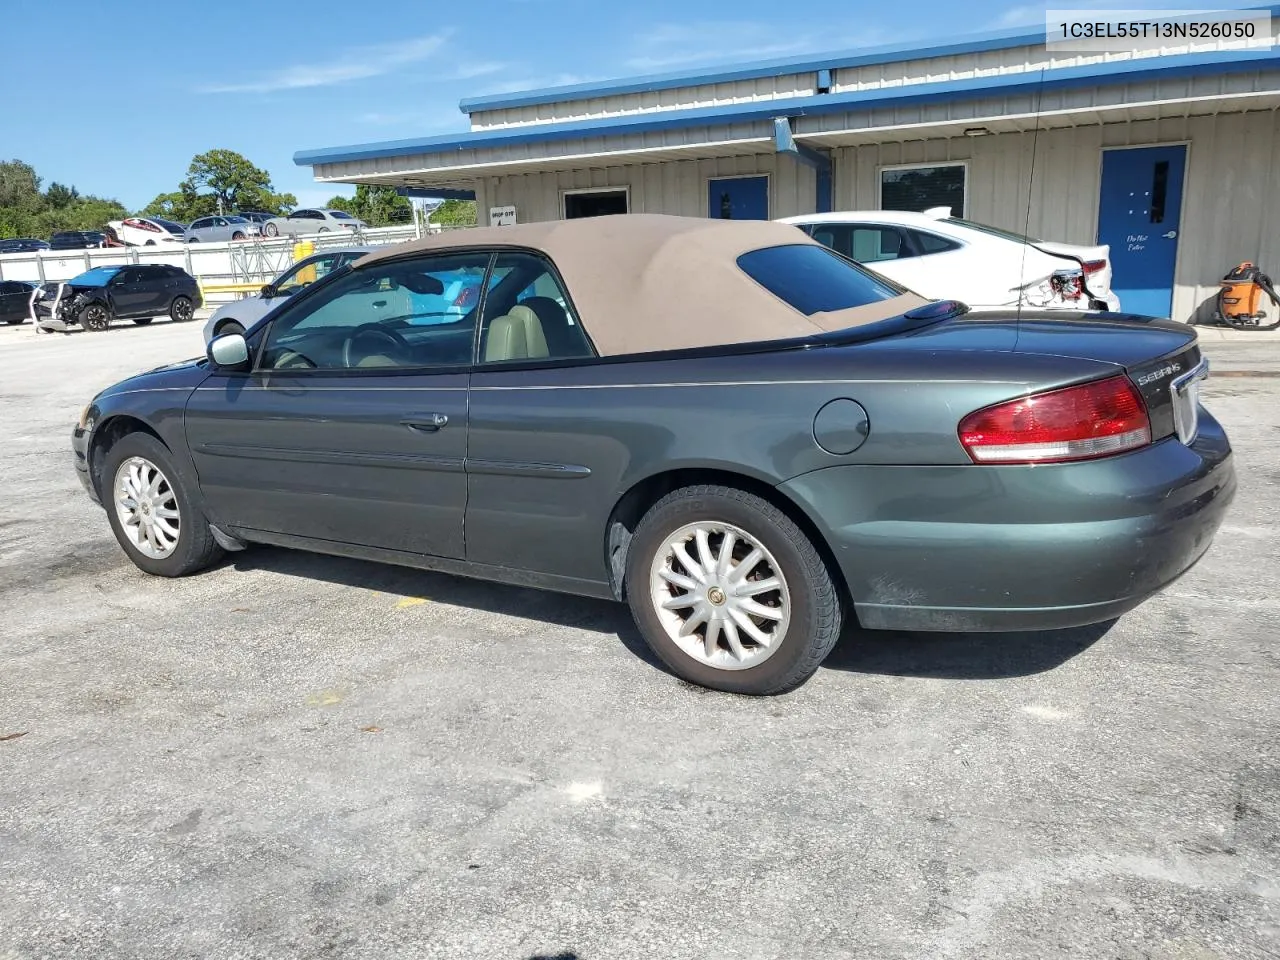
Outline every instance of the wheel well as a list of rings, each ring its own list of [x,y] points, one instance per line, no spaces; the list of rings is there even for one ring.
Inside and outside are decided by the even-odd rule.
[[[693,468],[667,471],[642,480],[629,489],[616,504],[606,526],[606,563],[609,573],[611,590],[616,599],[624,600],[624,576],[628,551],[633,534],[640,521],[650,508],[670,492],[687,486],[714,485],[729,487],[753,494],[767,501],[784,513],[805,533],[821,556],[838,588],[846,597],[848,592],[842,571],[824,537],[810,518],[796,503],[772,485],[752,477],[726,470]]]
[[[229,324],[235,324],[244,329],[244,325],[233,317],[228,316],[220,319],[216,324],[213,331],[214,335],[219,335]]]
[[[163,444],[163,440],[156,431],[143,421],[131,416],[117,415],[100,424],[94,432],[89,452],[89,463],[90,477],[98,494],[102,499],[101,471],[107,452],[122,438],[132,433],[139,432],[151,435]]]

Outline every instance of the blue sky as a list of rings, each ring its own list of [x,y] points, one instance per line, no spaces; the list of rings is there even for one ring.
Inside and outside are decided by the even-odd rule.
[[[0,159],[20,158],[34,165],[46,184],[55,180],[140,208],[159,193],[175,189],[193,154],[217,147],[235,149],[269,171],[277,189],[295,193],[302,204],[319,204],[339,190],[314,183],[291,159],[295,150],[466,130],[467,122],[456,106],[461,97],[902,41],[936,41],[971,32],[1044,21],[1041,6],[1008,0],[918,0],[907,8],[881,3],[811,5],[759,0],[649,0],[643,4],[580,0],[468,0],[463,4],[414,0],[309,0],[302,4],[263,0],[104,3],[99,0],[4,0],[5,66],[0,95],[5,121],[0,127]],[[1054,8],[1115,5],[1107,0],[1061,0]]]

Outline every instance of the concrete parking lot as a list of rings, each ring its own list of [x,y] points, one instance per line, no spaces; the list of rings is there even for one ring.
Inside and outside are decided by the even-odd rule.
[[[68,430],[94,392],[128,373],[201,352],[199,323],[37,337],[27,327],[0,330],[0,960],[38,958],[700,958],[1259,958],[1280,956],[1280,412],[1280,340],[1213,338],[1206,402],[1233,433],[1241,493],[1210,555],[1170,590],[1108,628],[1030,635],[883,635],[851,631],[815,679],[791,696],[760,701],[705,692],[676,681],[649,661],[623,607],[357,562],[256,548],[186,581],[149,579],[129,564],[73,475]]]

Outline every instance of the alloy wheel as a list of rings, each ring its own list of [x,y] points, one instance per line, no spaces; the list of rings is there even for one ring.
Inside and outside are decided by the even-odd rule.
[[[116,472],[114,487],[114,503],[122,531],[133,547],[151,559],[163,559],[171,555],[177,547],[181,531],[181,518],[175,491],[164,473],[152,462],[142,457],[131,457],[122,462]]]
[[[742,670],[757,666],[775,653],[784,641],[792,612],[789,587],[774,556],[760,541],[737,525],[713,521],[703,521],[684,525],[669,535],[655,554],[650,573],[650,597],[660,624],[679,649],[700,663],[722,670]]]

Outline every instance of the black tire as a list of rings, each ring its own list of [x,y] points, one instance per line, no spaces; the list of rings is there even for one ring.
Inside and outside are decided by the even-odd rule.
[[[329,228],[327,227],[323,227],[319,228],[318,233],[326,233],[330,232]]]
[[[150,324],[154,318],[152,317],[139,317],[132,320],[133,324],[144,326]]]
[[[186,240],[188,244],[192,243],[196,243],[200,242],[199,238],[195,237],[191,237]]]
[[[6,320],[7,325],[13,326],[21,324],[25,322],[24,318],[18,318],[14,319],[10,319]]]
[[[167,447],[152,435],[138,432],[125,435],[106,452],[101,475],[103,488],[101,493],[112,530],[125,553],[138,568],[149,574],[166,577],[185,576],[206,568],[221,558],[223,551],[214,539],[197,496],[188,488],[177,470]],[[134,457],[142,458],[153,464],[163,475],[174,496],[179,515],[178,537],[173,552],[162,558],[146,556],[125,532],[116,504],[116,476],[122,464]]]
[[[156,244],[154,240],[150,239],[149,239],[145,242],[144,246],[155,246]]]
[[[278,225],[269,222],[264,225],[262,231],[265,236],[271,237],[275,237],[279,235],[279,230]]]
[[[177,296],[171,303],[169,310],[169,317],[175,322],[186,322],[191,320],[194,315],[194,305],[192,300],[185,296]]]
[[[243,336],[246,329],[239,321],[232,319],[228,319],[219,323],[214,331],[214,336],[218,336],[226,334],[237,333]]]
[[[245,235],[242,231],[237,231],[233,233],[231,239],[234,241],[242,241],[245,239]]]
[[[82,329],[91,332],[102,332],[108,329],[112,320],[110,308],[101,302],[94,302],[83,306],[77,315],[77,320]]]
[[[741,490],[720,486],[695,486],[678,489],[659,500],[642,518],[628,549],[625,583],[628,602],[637,625],[651,649],[677,676],[692,683],[717,690],[750,695],[777,695],[792,690],[810,678],[838,640],[844,621],[842,596],[815,545],[788,516],[768,501]],[[699,522],[728,523],[749,535],[770,553],[777,569],[773,573],[785,582],[790,598],[790,621],[776,649],[757,665],[741,669],[722,669],[681,650],[662,624],[651,591],[651,573],[667,538],[686,525]]]

